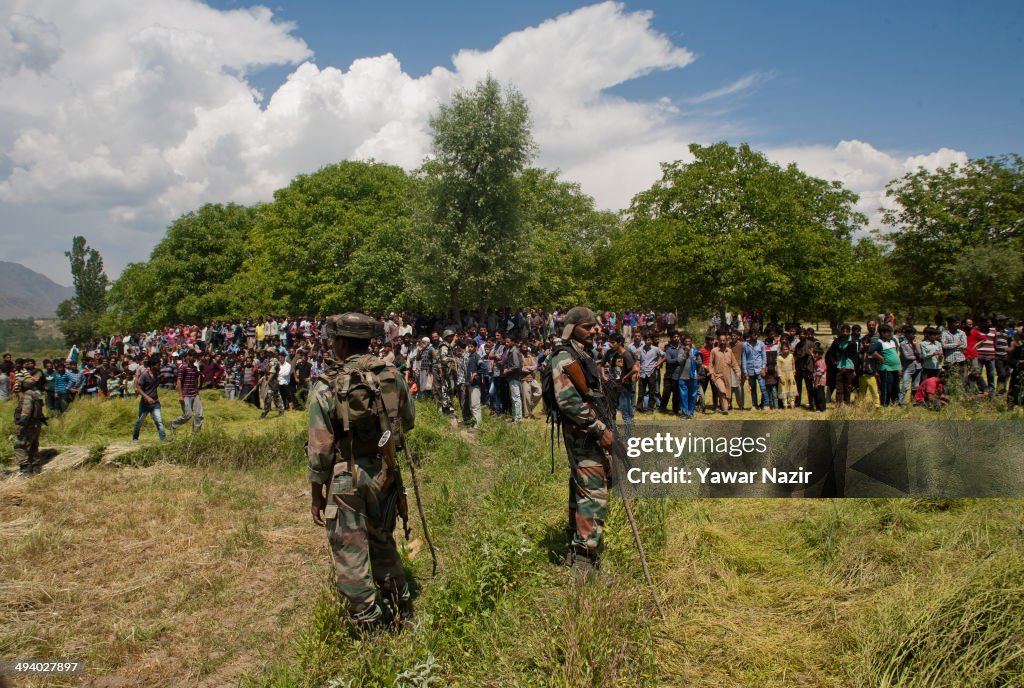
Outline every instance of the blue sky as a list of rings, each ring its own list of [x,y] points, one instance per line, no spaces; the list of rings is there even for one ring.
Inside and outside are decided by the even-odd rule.
[[[887,182],[921,167],[932,169],[976,157],[1024,151],[1024,91],[1019,87],[1024,58],[1024,2],[606,2],[593,4],[530,0],[509,3],[339,2],[286,0],[272,6],[234,0],[8,0],[0,5],[0,202],[2,259],[17,261],[64,284],[70,283],[65,252],[74,234],[82,234],[103,254],[112,277],[131,261],[144,260],[175,218],[208,202],[259,203],[298,175],[340,160],[370,158],[414,170],[430,152],[429,117],[459,89],[468,89],[488,73],[519,88],[530,104],[539,164],[578,184],[602,208],[620,210],[660,176],[660,162],[688,159],[690,143],[749,142],[779,164],[795,163],[811,175],[839,181],[860,196],[857,206],[880,230]]]
[[[653,27],[698,56],[687,68],[654,73],[610,89],[610,93],[641,99],[666,96],[681,104],[751,75],[760,75],[757,87],[728,100],[727,106],[756,132],[757,143],[774,146],[826,143],[852,138],[866,140],[889,151],[910,154],[947,146],[978,157],[1024,150],[1024,90],[1020,86],[1024,60],[1024,2],[676,2],[625,2],[626,9],[653,11]],[[437,66],[451,67],[451,56],[461,48],[489,49],[505,35],[591,3],[530,1],[503,3],[455,2],[281,2],[274,6],[276,17],[297,23],[296,31],[314,51],[316,63],[346,66],[359,57],[393,53],[411,76],[421,76]],[[271,93],[291,70],[277,67],[254,74],[253,83]],[[233,1],[211,3],[227,9],[245,5]]]

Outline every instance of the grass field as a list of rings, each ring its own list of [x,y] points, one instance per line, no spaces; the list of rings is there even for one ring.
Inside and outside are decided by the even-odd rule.
[[[636,502],[636,511],[668,622],[659,620],[645,585],[620,504],[612,503],[603,578],[588,587],[572,586],[561,565],[567,472],[562,452],[552,475],[544,423],[489,422],[475,437],[454,430],[430,405],[422,405],[410,441],[419,458],[425,508],[441,563],[435,579],[415,518],[413,540],[403,556],[417,588],[415,624],[408,632],[359,640],[350,637],[331,586],[327,543],[309,519],[302,414],[256,422],[256,410],[211,397],[206,400],[207,426],[193,439],[186,428],[166,446],[158,443],[150,420],[139,449],[121,457],[119,466],[102,464],[0,483],[0,657],[84,658],[92,686],[1003,686],[1024,684],[1024,502],[985,500],[705,500]],[[133,402],[79,403],[45,431],[43,445],[101,445],[127,441],[135,415]],[[1005,411],[957,406],[940,417],[1008,417]],[[816,417],[823,414],[743,411],[728,417]],[[10,432],[11,406],[0,404],[0,435]],[[23,685],[82,685],[78,680],[53,679]]]

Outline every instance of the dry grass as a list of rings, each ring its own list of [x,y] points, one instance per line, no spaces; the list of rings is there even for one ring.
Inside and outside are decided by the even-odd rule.
[[[139,686],[217,686],[236,683],[238,675],[261,666],[264,659],[281,651],[291,632],[305,622],[324,572],[326,547],[321,534],[309,522],[303,476],[298,471],[279,468],[251,472],[190,468],[161,464],[149,468],[128,470],[97,468],[41,476],[31,481],[7,480],[1,486],[0,521],[5,524],[0,547],[0,614],[6,619],[0,630],[0,657],[84,658],[91,676],[117,675]]]
[[[424,554],[404,561],[420,587],[413,630],[356,644],[341,621],[338,600],[327,584],[327,544],[309,521],[298,414],[255,425],[255,411],[212,400],[207,406],[209,430],[162,446],[146,441],[127,467],[97,466],[0,484],[0,616],[0,656],[83,657],[96,677],[122,677],[131,685],[202,685],[323,686],[332,678],[351,686],[436,685],[485,686],[752,686],[954,685],[969,672],[989,678],[977,686],[1015,685],[1024,681],[1014,646],[1024,573],[1024,502],[986,500],[704,500],[636,502],[636,510],[668,622],[656,620],[620,504],[610,505],[604,583],[583,589],[569,587],[558,561],[565,515],[566,457],[559,453],[555,475],[549,473],[547,436],[540,422],[514,426],[492,420],[471,439],[452,430],[435,409],[422,405],[411,443],[423,459],[420,475],[433,537],[441,553],[441,572],[433,579]],[[98,414],[89,423],[69,417],[60,437],[112,442],[126,431],[113,423],[124,410],[99,404],[79,406],[75,413]],[[955,652],[970,662],[912,661]]]

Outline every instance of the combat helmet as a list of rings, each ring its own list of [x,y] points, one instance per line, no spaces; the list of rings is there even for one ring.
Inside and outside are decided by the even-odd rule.
[[[365,314],[354,312],[348,312],[328,317],[326,325],[326,332],[329,338],[340,337],[354,339],[362,339],[369,340],[375,338],[381,338],[385,335],[383,323]]]
[[[567,340],[571,338],[574,329],[576,325],[589,323],[593,324],[596,323],[596,317],[593,311],[583,306],[577,306],[568,311],[564,319],[564,326],[561,335],[562,340]]]

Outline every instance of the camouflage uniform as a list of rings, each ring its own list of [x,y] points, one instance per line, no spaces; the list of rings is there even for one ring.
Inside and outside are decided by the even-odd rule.
[[[39,439],[41,428],[45,420],[42,395],[37,389],[37,377],[27,376],[21,380],[22,392],[15,408],[14,417],[16,428],[16,434],[14,442],[14,453],[22,474],[25,475],[39,471],[38,457]]]
[[[574,340],[567,345],[573,348],[575,355],[565,347],[557,348],[551,357],[552,381],[560,415],[570,467],[569,502],[569,531],[574,562],[576,557],[582,556],[595,562],[601,542],[608,504],[608,465],[604,451],[598,442],[607,427],[598,418],[593,408],[582,396],[565,372],[566,367],[579,357],[587,372],[588,384],[594,389],[600,389],[600,380],[592,377],[599,374],[585,346]],[[571,333],[572,328],[582,320],[570,324],[568,316],[565,329]],[[562,337],[567,341],[572,334]]]
[[[452,401],[453,377],[452,373],[455,367],[455,361],[451,344],[446,339],[454,335],[454,331],[446,329],[441,343],[438,347],[435,359],[434,380],[435,392],[439,400],[441,412],[449,416],[454,416],[455,412]]]
[[[284,405],[278,380],[278,373],[280,368],[280,364],[276,357],[270,360],[267,367],[266,374],[268,378],[262,402],[263,410],[260,417],[267,417],[273,402],[279,416],[284,414]]]
[[[397,369],[372,355],[355,355],[342,362],[329,361],[324,376],[316,378],[309,399],[308,479],[314,485],[329,485],[324,517],[335,569],[338,590],[347,600],[350,619],[359,625],[380,621],[384,612],[376,600],[375,587],[397,602],[399,610],[410,609],[410,595],[393,532],[396,523],[400,480],[388,470],[378,447],[381,432],[376,422],[368,428],[353,424],[349,432],[345,434],[336,383],[354,371],[370,371],[379,383],[381,397],[392,427],[399,422],[405,432],[414,426],[415,410],[404,379]],[[346,313],[333,319],[364,315]]]

